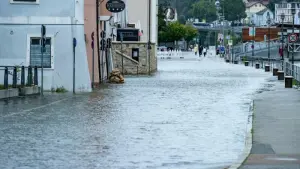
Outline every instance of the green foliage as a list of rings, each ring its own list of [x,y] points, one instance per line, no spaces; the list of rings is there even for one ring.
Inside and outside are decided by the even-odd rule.
[[[158,21],[158,31],[163,31],[165,29],[166,25],[164,10],[164,8],[161,4],[158,8],[158,15],[157,13]]]
[[[169,23],[166,28],[165,32],[165,36],[168,36],[170,41],[178,41],[185,37],[186,33],[186,31],[185,26],[181,24],[178,22],[171,22],[173,23]]]
[[[185,25],[185,30],[186,32],[184,38],[187,42],[192,41],[198,34],[198,30],[192,26],[190,25]]]
[[[178,41],[182,39],[184,39],[189,42],[190,41],[198,35],[198,30],[193,27],[190,25],[185,25],[181,24],[178,22],[172,22],[167,25],[164,30],[159,31],[158,36],[159,43],[160,42],[171,42]]]
[[[216,13],[215,0],[159,0],[160,5],[166,3],[164,2],[170,3],[171,6],[176,8],[178,13],[179,18],[178,18],[180,23],[185,23],[185,21],[189,18],[198,18],[200,21],[205,18],[208,23],[217,19]],[[242,0],[219,0],[221,1],[221,6],[222,8],[224,4],[224,11],[226,20],[233,21],[244,18],[246,17],[245,8],[245,6]],[[281,3],[281,0],[270,0],[271,2],[274,1],[280,1]],[[300,1],[300,0],[287,0],[290,1]]]
[[[201,0],[195,3],[190,7],[192,7],[189,12],[189,15],[192,15],[192,17],[197,18],[201,21],[203,19],[207,20],[206,21],[206,22],[210,22],[216,20],[217,18],[216,12],[216,8],[214,2],[214,1]]]
[[[234,21],[238,20],[242,18],[246,18],[246,16],[247,16],[245,12],[246,8],[244,2],[240,0],[225,0],[227,1],[222,0],[220,4],[221,8],[222,8],[220,12],[222,13],[223,12],[223,8],[221,7],[224,7],[224,11],[225,19],[229,21]]]

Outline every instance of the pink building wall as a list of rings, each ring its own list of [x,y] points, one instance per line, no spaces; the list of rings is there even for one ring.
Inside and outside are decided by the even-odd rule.
[[[93,51],[91,47],[91,41],[92,43],[91,35],[93,31],[94,33],[94,82],[95,84],[99,84],[100,80],[99,79],[98,58],[97,38],[96,23],[96,0],[85,0],[84,5],[84,16],[85,24],[84,22],[85,34],[86,48],[88,63],[90,73],[90,77],[92,81],[93,63]],[[111,12],[107,11],[105,5],[106,7],[106,4],[107,0],[99,0],[99,2],[101,2],[99,6],[99,16],[112,16]],[[102,24],[101,26],[99,21],[99,32],[101,32],[101,30]]]

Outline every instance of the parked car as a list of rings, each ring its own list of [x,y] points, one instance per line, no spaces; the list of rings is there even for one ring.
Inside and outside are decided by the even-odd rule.
[[[167,51],[169,49],[165,46],[160,46],[156,49],[159,51]]]

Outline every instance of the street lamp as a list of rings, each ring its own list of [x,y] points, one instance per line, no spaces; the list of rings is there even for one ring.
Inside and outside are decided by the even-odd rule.
[[[270,27],[271,21],[269,12],[267,13],[267,17],[268,31],[268,61],[270,66],[270,42],[271,38],[270,35],[271,37],[270,32]]]
[[[232,62],[233,64],[234,62],[234,57],[233,50],[234,52],[233,47],[233,37],[234,33],[233,35],[234,31],[233,33],[234,29],[234,24],[232,20],[231,27],[232,25],[231,36],[231,42],[232,40],[231,48]]]
[[[292,7],[291,11],[292,15],[292,23],[293,29],[292,30],[292,34],[294,34],[294,25],[295,27],[294,23],[294,19],[296,11],[295,10],[295,3],[292,3]],[[292,76],[294,76],[294,51],[295,45],[293,40],[292,44],[293,48],[292,46]]]
[[[254,57],[254,48],[255,34],[254,36],[255,32],[254,27],[255,29],[254,25],[255,27],[254,20],[251,21],[252,27],[252,38],[253,36],[252,47],[251,45],[252,49],[252,57]]]
[[[281,13],[281,17],[280,15],[282,21],[281,30],[281,40],[282,54],[282,59],[281,57],[282,63],[282,69],[283,71],[283,66],[284,52],[284,42],[283,31],[283,27],[285,16],[285,14],[283,13]]]

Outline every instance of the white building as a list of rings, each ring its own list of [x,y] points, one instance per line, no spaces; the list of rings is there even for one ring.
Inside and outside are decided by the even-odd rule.
[[[255,1],[251,1],[249,2],[245,2],[246,10],[246,12],[245,10],[247,16],[244,20],[244,23],[251,23],[251,22],[253,18],[256,13],[261,11],[267,8],[265,4],[263,2]]]
[[[295,25],[300,25],[300,3],[288,3],[284,2],[286,3],[275,4],[275,23],[280,24],[282,23],[281,16],[283,13],[285,17],[283,21],[284,24],[292,24],[293,20],[293,17],[294,17],[294,21]],[[295,9],[295,15],[293,16],[292,15],[292,9]]]
[[[264,9],[258,12],[253,15],[254,24],[259,27],[262,26],[268,26],[267,19],[269,14],[270,20],[271,22],[269,23],[273,24],[274,22],[274,15],[272,11],[267,8]]]
[[[46,50],[44,53],[44,90],[50,90],[53,88],[63,87],[71,92],[73,88],[73,38],[77,38],[76,57],[75,55],[76,65],[75,63],[76,72],[75,91],[91,91],[91,84],[88,66],[84,35],[84,0],[62,0],[48,0],[0,0],[0,62],[3,66],[41,66],[41,45],[40,41],[41,33],[41,24],[46,25]],[[0,71],[0,83],[3,83],[3,71]],[[41,79],[41,72],[39,72],[39,79]]]
[[[113,21],[118,24],[122,27],[126,27],[129,25],[134,28],[140,29],[140,30],[142,34],[140,41],[146,42],[148,41],[149,23],[149,10],[151,10],[150,13],[150,30],[151,28],[150,37],[150,41],[154,43],[157,43],[158,22],[157,18],[158,4],[158,0],[124,0],[124,1],[126,5],[126,9],[123,11],[119,13],[115,14],[113,14],[114,18]]]

